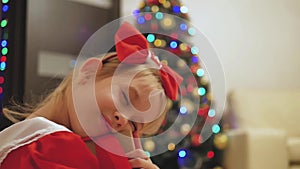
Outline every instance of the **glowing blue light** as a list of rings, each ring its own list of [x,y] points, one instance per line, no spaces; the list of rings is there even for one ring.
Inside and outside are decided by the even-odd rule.
[[[174,6],[173,8],[173,12],[177,14],[180,13],[180,7],[178,6]]]
[[[198,54],[199,51],[197,47],[193,46],[191,49],[191,53],[195,55]]]
[[[221,129],[219,125],[218,124],[214,124],[212,127],[212,132],[216,134],[220,132]]]
[[[7,41],[5,40],[4,39],[1,43],[2,48],[3,47],[6,47],[7,45]]]
[[[145,22],[145,18],[143,16],[139,16],[141,17],[138,17],[137,22],[140,24],[144,24]]]
[[[182,13],[188,13],[188,8],[185,6],[184,6],[180,7],[181,14]]]
[[[209,118],[210,117],[214,117],[216,114],[215,110],[211,109],[210,109],[208,113]]]
[[[196,34],[196,30],[194,28],[190,28],[189,27],[188,32],[190,35],[195,35]]]
[[[170,43],[170,47],[174,49],[177,48],[178,45],[176,41],[171,41]]]
[[[193,64],[194,63],[198,63],[199,62],[199,58],[197,56],[193,56],[192,59]]]
[[[181,150],[178,152],[178,156],[181,158],[182,158],[186,157],[187,153],[186,150]]]
[[[135,10],[131,13],[135,16],[138,16],[140,12],[140,10]]]
[[[152,41],[153,43],[155,39],[155,35],[151,34],[148,34],[147,39],[147,41],[151,43]]]
[[[6,63],[4,62],[3,61],[0,65],[0,69],[3,70],[6,68]]]
[[[7,12],[9,8],[9,6],[7,5],[3,5],[2,10],[3,12]]]
[[[158,11],[155,15],[156,19],[159,20],[163,19],[163,13],[159,12]]]
[[[206,89],[202,87],[201,86],[198,90],[198,94],[201,96],[205,95],[206,91]]]
[[[202,77],[204,74],[204,70],[200,68],[200,69],[197,70],[197,76]]]
[[[183,107],[180,107],[180,113],[183,114],[187,114],[187,108],[185,106],[181,106]]]
[[[180,25],[180,29],[183,31],[187,30],[188,28],[187,24],[183,23],[181,24]]]

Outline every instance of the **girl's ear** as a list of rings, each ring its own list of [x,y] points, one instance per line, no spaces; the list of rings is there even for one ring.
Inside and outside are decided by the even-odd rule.
[[[97,58],[91,58],[87,60],[83,63],[83,64],[80,69],[80,73],[95,73],[100,70],[102,69],[102,60]]]
[[[87,60],[86,60],[80,68],[78,78],[78,83],[84,85],[82,84],[86,84],[90,79],[94,79],[91,77],[96,77],[97,72],[100,71],[101,71],[103,64],[102,65],[102,60],[97,58],[91,58]]]

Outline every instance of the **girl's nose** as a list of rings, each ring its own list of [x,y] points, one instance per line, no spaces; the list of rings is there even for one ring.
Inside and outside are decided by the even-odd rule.
[[[117,128],[114,128],[118,131],[126,129],[126,128],[128,125],[128,120],[124,117],[118,112],[114,112],[113,114],[112,123],[114,124],[111,124]]]

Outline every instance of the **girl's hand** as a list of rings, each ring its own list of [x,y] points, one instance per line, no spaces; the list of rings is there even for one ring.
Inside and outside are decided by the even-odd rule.
[[[136,168],[149,169],[159,169],[156,165],[152,163],[151,159],[145,154],[143,150],[139,149],[137,149],[128,153],[127,154],[128,158],[130,159],[129,162],[132,168]]]
[[[153,164],[151,160],[149,159],[151,158],[145,159],[140,158],[137,158],[129,160],[129,162],[132,168],[136,168],[149,169],[160,169],[154,164]]]

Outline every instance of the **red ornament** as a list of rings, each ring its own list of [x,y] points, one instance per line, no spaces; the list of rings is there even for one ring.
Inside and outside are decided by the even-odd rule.
[[[200,67],[200,65],[199,64],[195,64],[191,66],[190,69],[192,73],[196,73],[197,71]]]
[[[214,157],[215,153],[213,151],[209,151],[207,154],[207,157],[210,159]]]
[[[205,106],[205,107],[199,109],[198,111],[198,115],[204,117],[205,119],[208,115],[208,112],[210,108],[209,106]]]
[[[151,20],[152,19],[152,15],[148,13],[146,14],[144,15],[146,16],[144,16],[146,20]]]
[[[4,82],[4,77],[2,76],[0,76],[0,84],[3,84]]]
[[[6,62],[7,59],[6,56],[2,56],[1,58],[1,62]]]
[[[156,5],[160,4],[158,0],[148,0],[149,5],[150,4],[154,4]]]

